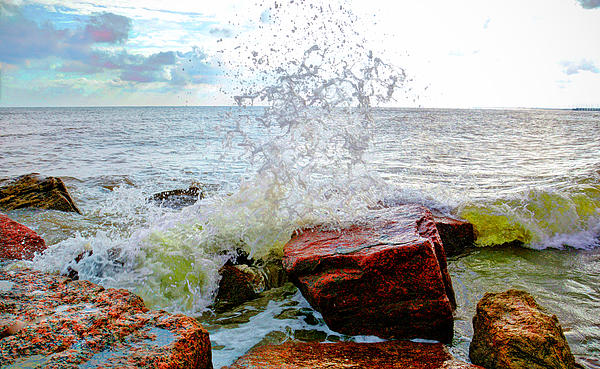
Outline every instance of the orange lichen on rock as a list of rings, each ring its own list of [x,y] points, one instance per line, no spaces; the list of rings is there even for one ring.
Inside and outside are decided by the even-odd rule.
[[[126,367],[145,368],[211,368],[211,347],[207,331],[195,319],[181,315],[173,315],[163,311],[150,311],[145,307],[141,298],[126,290],[106,289],[87,281],[74,281],[69,278],[26,269],[0,270],[0,280],[8,286],[0,290],[0,363],[16,367],[36,364],[45,368],[120,368]]]

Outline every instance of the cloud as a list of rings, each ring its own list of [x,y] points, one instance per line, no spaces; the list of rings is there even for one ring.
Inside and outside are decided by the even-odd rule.
[[[103,13],[90,16],[84,27],[69,29],[58,29],[48,22],[41,24],[25,17],[18,7],[6,5],[1,9],[6,10],[0,17],[0,62],[12,64],[19,64],[28,59],[39,59],[52,56],[69,59],[81,59],[90,54],[93,47],[97,44],[101,45],[122,43],[127,40],[131,25],[131,19],[111,13]]]
[[[224,28],[214,27],[209,30],[209,33],[214,36],[218,36],[227,38],[232,37],[232,31],[228,29]]]
[[[172,86],[180,86],[189,84],[208,83],[216,77],[216,71],[207,60],[207,55],[195,46],[190,52],[162,51],[147,55],[129,52],[124,46],[128,40],[132,25],[131,19],[120,15],[109,13],[97,13],[82,19],[76,18],[72,28],[58,29],[47,21],[41,24],[23,15],[20,8],[13,6],[2,6],[11,8],[0,17],[0,61],[15,66],[28,65],[30,61],[36,60],[59,73],[79,75],[90,75],[100,73],[112,73],[118,80],[130,83],[141,83],[162,82]],[[231,31],[217,28],[215,32],[226,33]]]
[[[131,28],[131,20],[126,17],[110,13],[101,13],[90,18],[89,23],[85,28],[85,36],[90,38],[93,42],[110,43],[121,43],[127,40],[129,32]]]
[[[600,8],[600,0],[578,0],[580,4],[583,8],[588,9]]]
[[[588,71],[594,73],[600,73],[600,69],[590,60],[583,59],[577,62],[573,61],[564,61],[560,63],[563,67],[563,72],[568,75],[572,75],[584,71]]]

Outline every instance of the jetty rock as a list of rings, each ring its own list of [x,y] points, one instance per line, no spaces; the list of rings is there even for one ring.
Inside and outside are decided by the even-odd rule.
[[[165,191],[153,194],[152,196],[148,198],[148,201],[155,203],[168,208],[179,209],[192,205],[198,201],[203,199],[210,195],[215,193],[219,190],[219,186],[215,184],[207,184],[195,183],[186,189],[178,189]]]
[[[422,338],[450,342],[453,336],[453,310],[456,305],[452,284],[448,273],[445,253],[431,211],[419,205],[403,205],[379,211],[369,224],[352,226],[342,230],[331,230],[321,227],[305,230],[295,235],[284,247],[283,265],[291,280],[300,290],[311,306],[322,314],[327,325],[333,330],[350,335],[374,335],[384,338]]]
[[[538,305],[533,297],[525,291],[515,290],[510,290],[500,293],[486,293],[477,305],[476,314],[473,319],[474,336],[470,346],[469,354],[471,361],[488,369],[522,368],[535,369],[564,369],[579,368],[575,361],[556,316],[548,314],[543,308]]]
[[[279,345],[268,345],[256,347],[240,358],[230,366],[221,369],[298,369],[302,368],[323,369],[371,368],[376,369],[384,368],[413,369],[483,369],[482,367],[454,359],[443,344],[419,343],[408,341],[385,341],[387,342],[369,343],[341,342],[335,343],[313,343],[289,342]]]
[[[0,208],[7,210],[12,210],[30,207],[63,211],[81,213],[68,192],[64,183],[60,178],[42,176],[38,173],[33,173],[0,182]]]
[[[0,269],[0,365],[4,368],[36,367],[51,368],[174,368],[212,368],[211,357],[211,347],[207,331],[195,319],[182,315],[173,315],[163,311],[148,311],[141,298],[126,290],[105,289],[88,281],[74,281],[66,277],[48,274],[28,269],[13,269],[9,268]]]
[[[445,250],[446,256],[453,256],[463,254],[465,251],[474,246],[477,237],[473,225],[468,221],[452,217],[439,215],[435,215],[434,220]]]
[[[47,248],[44,240],[39,235],[29,228],[9,218],[4,214],[0,214],[0,261],[5,260],[30,260],[34,258],[35,253],[40,253]]]

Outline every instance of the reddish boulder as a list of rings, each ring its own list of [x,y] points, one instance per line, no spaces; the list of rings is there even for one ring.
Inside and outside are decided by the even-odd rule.
[[[60,210],[60,211],[81,213],[75,204],[62,180],[57,177],[45,177],[38,174],[40,173],[31,173],[6,181],[0,182],[0,208],[8,210],[12,210],[32,207],[36,208]]]
[[[544,369],[570,369],[578,367],[567,343],[561,327],[555,315],[550,315],[539,306],[531,295],[524,291],[510,290],[502,293],[486,293],[477,305],[477,311],[473,320],[474,336],[470,346],[470,357],[473,362],[483,366],[488,369],[509,369],[513,368]]]
[[[268,345],[255,348],[232,364],[228,369],[267,369],[271,368],[288,369],[312,368],[317,369],[323,368],[332,369],[360,368],[437,369],[483,369],[481,367],[456,360],[450,355],[444,345],[438,344],[417,343],[409,341],[386,341],[388,342],[370,343],[340,342],[336,343],[311,343],[287,342],[281,345]]]
[[[464,220],[443,216],[435,216],[434,218],[436,226],[443,244],[445,252],[447,256],[452,256],[461,254],[468,248],[473,247],[476,239],[474,228],[472,224]]]
[[[44,251],[46,248],[45,241],[31,229],[14,221],[0,213],[0,260],[8,260],[12,259],[21,260],[29,260],[33,258],[35,253]]]
[[[376,335],[385,338],[412,338],[417,337],[450,342],[453,335],[453,310],[455,300],[444,251],[431,213],[426,208],[416,205],[404,205],[384,210],[368,225],[358,225],[337,231],[317,228],[304,231],[292,238],[284,247],[283,265],[291,279],[314,308],[321,312],[326,323],[332,329],[345,334]]]
[[[195,319],[181,315],[172,315],[164,311],[149,311],[139,297],[125,290],[105,289],[88,281],[73,281],[69,278],[25,269],[19,269],[11,271],[0,270],[0,364],[14,367],[75,368],[211,368],[211,347],[207,331]]]

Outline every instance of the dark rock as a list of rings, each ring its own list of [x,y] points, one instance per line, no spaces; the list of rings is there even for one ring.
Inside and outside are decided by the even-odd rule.
[[[160,192],[153,195],[149,200],[160,204],[165,207],[177,209],[187,206],[192,205],[198,201],[206,197],[208,193],[215,192],[219,187],[215,185],[208,185],[194,184],[186,189],[178,189]]]
[[[333,369],[361,368],[436,369],[483,369],[483,368],[454,359],[443,344],[437,344],[417,343],[408,341],[386,341],[388,342],[370,343],[340,342],[334,343],[314,343],[287,342],[280,345],[267,345],[255,347],[248,353],[237,360],[229,369],[264,369],[275,368],[296,369],[305,368],[318,369],[322,368]]]
[[[321,312],[326,323],[332,329],[345,334],[354,335],[358,334],[375,335],[385,338],[423,338],[450,342],[453,335],[453,319],[452,312],[455,300],[444,251],[432,215],[426,208],[416,205],[405,205],[388,209],[368,225],[355,226],[337,231],[318,228],[306,230],[297,234],[285,245],[283,263],[291,281],[295,283],[313,308]]]
[[[470,357],[472,362],[490,369],[513,368],[544,369],[561,368],[569,369],[577,367],[556,315],[551,315],[538,305],[532,296],[526,292],[517,290],[510,290],[502,293],[486,293],[477,305],[477,311],[473,320],[474,336],[470,346]]]
[[[213,306],[216,311],[223,311],[228,310],[245,302],[256,298],[260,292],[264,291],[264,277],[259,273],[248,266],[243,265],[225,265],[218,271],[221,277],[215,302]]]
[[[194,319],[181,315],[172,315],[164,311],[150,311],[145,307],[141,298],[126,290],[106,289],[87,281],[72,281],[68,278],[25,269],[10,270],[0,270],[0,364],[13,367],[74,368],[212,368],[210,343],[207,331]]]
[[[40,253],[46,249],[46,245],[44,240],[32,230],[25,226],[12,220],[3,214],[0,214],[0,260],[31,260],[34,256],[36,252]]]
[[[81,214],[68,192],[66,187],[61,179],[57,177],[48,177],[40,176],[39,173],[32,173],[15,178],[11,180],[7,180],[0,184],[0,207],[8,210],[12,210],[32,207],[37,208],[58,210],[68,212],[75,212]]]
[[[464,220],[443,216],[434,216],[434,220],[445,250],[447,256],[459,255],[465,252],[469,248],[473,247],[476,239],[476,235],[472,224]]]
[[[213,308],[218,312],[229,310],[245,302],[256,298],[258,294],[273,288],[277,288],[283,286],[287,281],[287,275],[282,265],[281,259],[269,256],[265,259],[253,259],[242,248],[236,249],[233,257],[218,271],[221,277]]]

